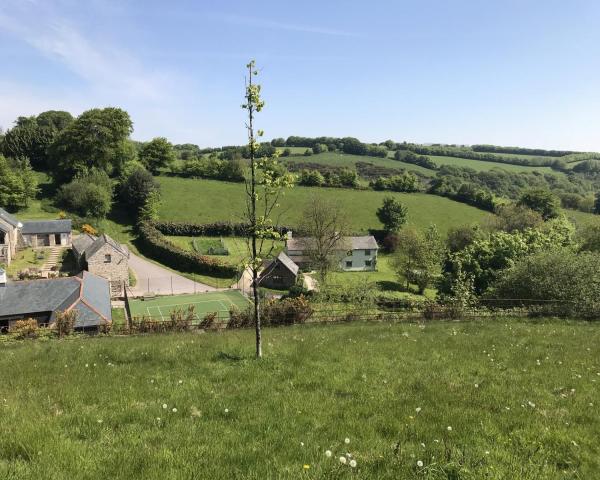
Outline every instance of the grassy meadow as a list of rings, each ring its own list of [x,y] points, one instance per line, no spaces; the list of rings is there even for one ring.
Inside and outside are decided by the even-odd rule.
[[[363,323],[285,327],[264,330],[265,359],[253,360],[253,331],[228,331],[221,333],[85,338],[0,344],[4,367],[0,372],[0,478],[8,480],[138,479],[345,479],[592,479],[600,469],[600,401],[600,327],[589,323],[545,320],[527,321],[489,319],[484,321],[415,324]]]
[[[412,194],[325,188],[294,187],[288,191],[282,199],[278,214],[282,214],[282,223],[295,226],[299,221],[303,206],[310,196],[317,193],[329,198],[337,199],[346,207],[350,215],[351,228],[355,233],[366,232],[370,228],[378,229],[382,227],[376,216],[376,210],[380,207],[385,196],[392,195],[404,203],[408,209],[409,223],[424,228],[435,222],[442,235],[452,226],[483,221],[489,214],[473,207],[438,196],[423,194]],[[244,185],[240,184],[208,180],[185,179],[173,177],[159,177],[162,189],[162,203],[159,213],[161,220],[183,221],[199,223],[222,221],[241,221],[245,206]]]
[[[371,163],[377,166],[399,169],[405,169],[411,171],[417,171],[428,176],[435,176],[435,171],[408,163],[397,161],[392,158],[385,158],[369,156],[363,156],[348,154],[337,152],[326,152],[309,156],[280,157],[283,163],[316,163],[329,166],[354,168],[357,162],[367,163]]]
[[[533,166],[517,165],[498,162],[493,162],[445,156],[435,156],[431,155],[430,158],[440,166],[443,165],[450,165],[460,167],[466,167],[481,171],[489,171],[493,169],[502,169],[511,172],[534,172],[551,173],[559,175],[561,174],[553,170],[549,167],[545,166]]]

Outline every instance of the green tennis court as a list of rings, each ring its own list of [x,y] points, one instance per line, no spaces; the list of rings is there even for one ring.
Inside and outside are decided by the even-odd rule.
[[[188,306],[193,305],[198,319],[202,319],[207,313],[217,312],[220,318],[228,318],[230,307],[235,306],[241,310],[245,309],[252,303],[237,290],[224,291],[198,294],[190,294],[158,297],[153,299],[129,299],[129,305],[130,311],[132,316],[149,316],[153,319],[158,320],[168,320],[170,312],[177,309],[186,309]]]

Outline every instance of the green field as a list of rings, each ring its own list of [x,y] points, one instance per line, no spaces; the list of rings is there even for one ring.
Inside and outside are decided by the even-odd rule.
[[[198,294],[167,296],[163,296],[152,299],[142,300],[129,300],[129,307],[132,316],[136,317],[148,316],[155,320],[165,321],[169,319],[170,312],[179,309],[186,309],[190,306],[194,306],[197,319],[200,320],[208,313],[218,312],[220,318],[228,318],[229,309],[234,306],[243,311],[250,304],[249,300],[238,291],[232,290]]]
[[[546,173],[553,173],[560,176],[560,173],[553,170],[549,167],[543,166],[528,166],[518,165],[496,162],[492,162],[454,157],[444,156],[428,156],[439,165],[452,165],[460,167],[468,167],[480,171],[488,171],[494,169],[503,169],[510,172],[532,172],[536,171]]]
[[[318,194],[337,199],[346,207],[350,217],[351,228],[355,233],[366,232],[370,228],[383,228],[375,214],[386,195],[391,195],[404,203],[408,209],[409,223],[424,228],[434,222],[443,235],[451,226],[481,222],[490,214],[473,207],[438,196],[423,194],[410,194],[340,189],[295,187],[287,191],[281,202],[281,206],[278,213],[282,213],[282,223],[297,226],[303,207],[310,195]],[[158,177],[162,190],[162,204],[160,210],[160,220],[180,221],[202,223],[220,221],[238,222],[243,220],[242,216],[245,206],[244,185],[210,180],[199,180],[170,177]]]
[[[0,478],[8,480],[143,479],[147,480],[232,479],[530,479],[595,479],[600,471],[600,401],[600,326],[592,323],[547,320],[527,321],[489,319],[485,321],[416,324],[360,323],[273,328],[264,330],[264,361],[253,360],[253,332],[249,330],[198,335],[186,334],[85,338],[0,344],[3,366],[0,372]],[[350,453],[357,467],[341,464],[339,458]]]
[[[390,152],[390,157],[386,158],[352,155],[335,152],[327,152],[315,155],[295,157],[284,157],[281,161],[290,163],[299,162],[309,162],[341,167],[345,166],[350,167],[354,167],[357,162],[367,162],[379,166],[390,168],[404,169],[419,172],[429,176],[435,176],[435,171],[408,163],[397,161],[393,159],[394,152]],[[463,167],[468,167],[480,171],[488,171],[496,168],[500,168],[512,172],[529,172],[536,171],[560,174],[549,167],[541,166],[528,166],[516,165],[498,162],[492,162],[445,156],[438,156],[430,155],[429,157],[439,165],[453,165]],[[522,154],[519,158],[526,158]]]
[[[369,156],[363,156],[347,154],[336,152],[328,152],[309,156],[281,157],[282,163],[292,163],[296,162],[307,163],[316,163],[329,166],[354,168],[357,162],[368,163],[387,168],[404,169],[412,171],[417,171],[428,176],[435,176],[435,171],[411,164],[394,160],[393,158],[385,158]]]
[[[248,259],[249,255],[245,238],[239,237],[222,237],[225,247],[229,250],[230,255],[211,255],[212,258],[218,259],[224,262],[239,265]],[[211,244],[220,244],[220,237],[212,237],[166,236],[166,238],[184,250],[194,251],[192,243],[195,240],[202,243]],[[277,255],[282,250],[284,246],[283,242],[276,242],[270,241],[269,245],[274,244],[273,255]]]

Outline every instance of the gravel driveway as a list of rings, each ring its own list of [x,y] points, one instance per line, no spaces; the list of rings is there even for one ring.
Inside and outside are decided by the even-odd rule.
[[[152,292],[158,294],[178,294],[208,292],[218,290],[215,288],[205,284],[193,281],[134,254],[130,252],[129,266],[134,273],[137,279],[136,286],[130,289],[134,296],[140,296],[148,292]]]

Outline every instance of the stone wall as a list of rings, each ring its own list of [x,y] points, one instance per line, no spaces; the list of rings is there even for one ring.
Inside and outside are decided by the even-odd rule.
[[[111,287],[111,292],[112,296],[118,296],[122,295],[122,289],[123,285],[129,285],[128,257],[119,251],[114,249],[111,245],[105,244],[90,258],[87,259],[87,269],[89,272],[105,278],[110,281]],[[110,256],[110,262],[108,257],[106,256]]]

